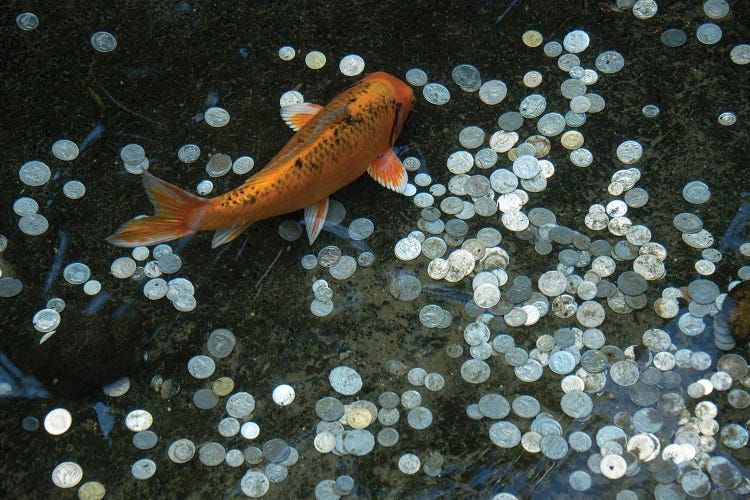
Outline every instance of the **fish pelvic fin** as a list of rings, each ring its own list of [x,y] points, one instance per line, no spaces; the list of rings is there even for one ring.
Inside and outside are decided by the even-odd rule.
[[[304,208],[304,220],[310,245],[312,245],[322,230],[326,219],[329,207],[329,199],[328,197]]]
[[[134,219],[124,224],[112,235],[105,239],[112,245],[123,247],[149,246],[170,241],[192,234],[201,229],[201,221],[205,211],[208,207],[209,200],[193,195],[182,189],[158,178],[147,172],[143,172],[143,184],[149,199],[154,207],[155,215]]]
[[[293,104],[282,107],[280,111],[281,117],[290,128],[295,131],[299,130],[304,125],[323,108],[323,106],[310,103],[300,103],[296,104]]]
[[[213,236],[211,245],[214,249],[222,245],[230,242],[236,238],[246,230],[249,224],[241,224],[234,227],[222,229],[215,231]]]
[[[404,193],[408,180],[408,176],[402,163],[391,148],[379,155],[368,168],[368,172],[370,176],[383,186],[398,193]]]

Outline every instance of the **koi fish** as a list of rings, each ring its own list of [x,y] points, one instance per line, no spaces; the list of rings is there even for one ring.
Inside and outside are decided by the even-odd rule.
[[[341,92],[325,107],[307,102],[286,106],[281,109],[282,118],[296,133],[265,167],[239,187],[222,195],[208,199],[196,196],[147,172],[143,173],[143,183],[148,196],[155,209],[155,215],[131,220],[106,239],[113,245],[124,247],[148,246],[173,240],[204,230],[214,230],[212,249],[232,241],[254,222],[303,209],[307,235],[311,245],[322,230],[328,210],[330,195],[357,179],[366,171],[379,183],[390,190],[403,194],[408,180],[406,171],[392,148],[414,103],[412,89],[393,75],[378,71],[367,76]]]

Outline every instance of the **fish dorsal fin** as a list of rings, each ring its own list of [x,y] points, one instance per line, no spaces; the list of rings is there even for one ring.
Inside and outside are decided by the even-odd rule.
[[[402,163],[391,148],[380,154],[367,170],[370,176],[383,186],[398,193],[403,193],[407,186],[408,176]]]
[[[324,225],[329,206],[329,199],[328,197],[304,208],[304,220],[309,241],[311,245],[320,233]]]
[[[282,119],[292,130],[297,131],[303,126],[319,111],[323,108],[323,106],[310,103],[300,103],[296,104],[293,104],[282,107],[280,111]]]
[[[242,224],[240,225],[231,227],[231,228],[222,229],[215,231],[214,235],[212,239],[212,248],[216,248],[233,240],[243,232],[244,232],[250,224]]]

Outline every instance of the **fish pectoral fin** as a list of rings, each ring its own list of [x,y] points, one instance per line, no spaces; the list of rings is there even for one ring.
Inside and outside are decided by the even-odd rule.
[[[320,233],[324,225],[329,206],[329,198],[328,197],[304,208],[304,220],[309,241],[311,246]]]
[[[403,193],[407,186],[408,176],[402,163],[391,148],[380,154],[367,170],[370,176],[383,186],[398,193]]]
[[[316,114],[323,108],[323,106],[310,103],[299,103],[285,106],[281,108],[280,113],[283,120],[292,130],[297,131],[303,126]]]
[[[246,230],[249,224],[242,224],[240,225],[231,227],[231,228],[216,230],[213,236],[211,245],[213,249],[217,247],[230,242],[240,235],[240,234]]]

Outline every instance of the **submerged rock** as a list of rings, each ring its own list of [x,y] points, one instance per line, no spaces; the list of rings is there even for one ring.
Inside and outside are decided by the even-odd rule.
[[[722,313],[726,314],[730,328],[731,334],[735,341],[741,345],[750,339],[750,281],[745,281],[735,286],[729,293],[727,298],[724,302],[722,308]]]
[[[140,360],[139,354],[145,342],[147,330],[144,326],[144,310],[135,303],[99,294],[91,298],[92,303],[85,307],[67,307],[62,314],[62,320],[57,331],[42,344],[33,346],[34,353],[30,360],[31,368],[35,375],[46,384],[51,391],[68,396],[80,396],[100,387],[126,374],[132,374]]]

